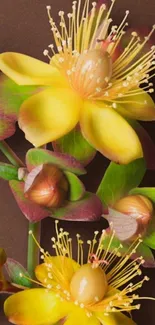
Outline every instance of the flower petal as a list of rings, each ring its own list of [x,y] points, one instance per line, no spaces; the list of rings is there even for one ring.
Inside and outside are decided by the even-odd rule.
[[[44,289],[29,289],[31,290],[26,290],[9,297],[5,302],[4,307],[4,311],[9,321],[14,324],[25,325],[50,325],[55,323],[67,315],[67,303],[62,303],[55,293],[48,291]]]
[[[104,324],[109,325],[136,325],[136,323],[130,318],[120,312],[115,313],[107,315],[104,315],[106,314],[99,312],[101,313],[96,313],[96,316],[100,319],[101,323],[101,324],[106,325]]]
[[[88,313],[88,317],[85,310],[78,307],[73,307],[72,309],[73,311],[68,317],[65,322],[64,325],[80,325],[78,324],[87,325],[100,325],[100,322],[93,314],[90,318],[89,315],[89,310]]]
[[[66,283],[68,286],[70,282],[72,277],[76,271],[78,268],[79,270],[80,265],[70,258],[63,256],[58,256],[52,257],[52,256],[47,258],[47,263],[48,264],[44,263],[37,266],[35,270],[35,274],[38,280],[43,283],[45,284],[44,280],[47,279],[47,284],[52,284],[54,280],[54,282],[59,282],[64,289]],[[47,269],[47,265],[52,267],[50,272],[52,276],[52,279],[48,276],[49,272],[49,266]],[[55,276],[56,273],[56,278]],[[46,258],[45,261],[46,262]]]
[[[52,66],[39,60],[23,54],[11,52],[8,52],[0,54],[0,70],[11,79],[20,85],[61,85],[68,84],[66,80],[60,72],[59,70]]]
[[[119,104],[117,111],[124,116],[130,118],[145,121],[150,121],[155,120],[155,104],[150,95],[141,89],[140,91],[142,92],[142,93],[138,95],[134,95],[131,97],[129,97],[129,103],[122,103],[121,106]],[[123,102],[123,97],[121,99]]]
[[[83,110],[81,116],[81,129],[83,133],[87,140],[99,151],[108,158],[118,163],[126,164],[134,160],[143,156],[142,149],[140,142],[136,133],[123,117],[119,115],[116,111],[106,104],[102,102],[91,102],[85,101]]]
[[[54,89],[50,88],[45,90],[25,101],[21,107],[19,118],[19,125],[21,129],[25,132],[26,139],[37,147],[45,144],[49,142],[57,139],[71,131],[75,126],[79,119],[79,111],[81,107],[82,102],[78,95],[70,89],[60,89],[58,88]]]

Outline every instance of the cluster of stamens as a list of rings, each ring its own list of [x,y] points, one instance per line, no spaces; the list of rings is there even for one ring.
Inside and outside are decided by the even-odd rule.
[[[142,241],[140,237],[135,240],[129,248],[125,256],[122,255],[122,244],[112,249],[113,240],[115,233],[113,232],[107,243],[107,235],[104,229],[99,239],[97,239],[98,231],[95,232],[93,240],[87,240],[88,248],[88,253],[87,264],[99,263],[93,267],[99,267],[105,272],[108,285],[108,296],[105,295],[104,299],[100,301],[97,294],[94,295],[94,302],[86,305],[73,298],[70,289],[70,281],[72,280],[67,277],[67,259],[72,259],[73,263],[76,263],[73,259],[72,252],[72,241],[69,237],[69,233],[63,230],[62,228],[58,229],[58,221],[56,221],[56,237],[52,237],[52,246],[55,251],[56,256],[60,258],[60,268],[57,268],[49,253],[43,250],[30,230],[30,233],[40,250],[46,273],[46,276],[42,277],[41,282],[31,280],[38,285],[44,287],[47,291],[51,290],[56,293],[56,295],[62,301],[66,300],[72,302],[77,306],[84,308],[88,317],[92,315],[95,310],[102,310],[106,316],[107,315],[112,312],[121,312],[125,311],[128,312],[140,308],[140,304],[135,304],[133,302],[143,298],[133,293],[142,286],[144,282],[150,280],[146,276],[137,283],[135,284],[131,281],[136,277],[142,274],[140,267],[145,262],[142,256],[130,261],[131,257],[135,254],[138,247]],[[79,234],[77,234],[77,263],[81,264],[78,267],[79,270],[84,264],[83,242]],[[24,275],[20,274],[20,276],[27,277]],[[115,291],[119,288],[119,292]]]
[[[144,53],[146,43],[150,40],[151,36],[155,29],[155,25],[142,42],[136,32],[132,32],[130,39],[126,47],[122,50],[120,54],[112,64],[112,74],[110,78],[97,71],[103,70],[102,59],[96,59],[96,64],[83,70],[83,72],[80,71],[80,65],[78,65],[78,61],[81,55],[85,54],[85,60],[88,61],[87,53],[101,49],[110,55],[112,61],[121,43],[122,39],[126,32],[125,29],[128,24],[126,21],[129,13],[128,9],[123,19],[119,26],[114,25],[110,26],[112,22],[110,15],[116,0],[111,0],[111,5],[109,9],[103,3],[99,8],[96,2],[92,2],[92,9],[90,6],[90,0],[86,0],[82,11],[81,0],[77,1],[73,1],[72,8],[72,12],[67,14],[67,23],[64,11],[59,11],[60,23],[58,28],[51,15],[51,6],[47,6],[49,21],[53,35],[55,44],[50,44],[49,48],[52,52],[52,57],[49,53],[49,49],[44,51],[44,55],[50,59],[50,63],[55,64],[66,76],[71,86],[82,96],[91,99],[95,98],[99,100],[103,100],[109,103],[113,108],[117,109],[117,104],[122,103],[137,103],[135,97],[132,99],[133,96],[142,94],[144,90],[149,93],[154,92],[150,78],[154,77],[155,61],[155,46],[152,46],[148,52]],[[103,84],[103,76],[105,81]],[[77,82],[78,77],[79,81]]]

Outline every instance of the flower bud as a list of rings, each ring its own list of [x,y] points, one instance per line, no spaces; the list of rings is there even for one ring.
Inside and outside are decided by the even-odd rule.
[[[27,177],[25,184],[25,197],[30,200],[38,204],[39,205],[47,207],[57,208],[62,206],[67,196],[69,186],[66,178],[62,171],[56,166],[51,164],[46,164],[37,167],[30,172]]]
[[[153,207],[152,203],[147,197],[140,195],[130,195],[128,196],[123,198],[116,202],[113,208],[119,212],[123,213],[124,215],[128,215],[133,218],[138,222],[138,229],[137,234],[144,234],[149,223],[152,217],[153,211]]]

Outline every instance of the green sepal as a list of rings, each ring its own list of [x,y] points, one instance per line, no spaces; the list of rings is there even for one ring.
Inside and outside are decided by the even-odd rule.
[[[32,287],[32,281],[26,278],[30,278],[30,276],[26,269],[18,262],[11,258],[7,258],[5,265],[6,270],[10,278],[12,284],[16,284],[16,285],[25,287],[30,288]]]
[[[77,126],[77,127],[66,135],[59,139],[53,142],[53,147],[55,152],[59,152],[63,153],[68,154],[74,157],[79,161],[85,166],[89,164],[92,161],[96,154],[96,150],[86,141],[82,134],[79,126]]]
[[[27,152],[26,159],[26,163],[29,171],[30,171],[34,168],[40,165],[50,163],[55,165],[59,168],[66,171],[69,171],[78,175],[81,175],[86,173],[86,171],[81,163],[78,161],[73,157],[65,154],[54,152],[49,150],[41,149],[37,148],[39,149],[31,149]]]
[[[155,188],[136,188],[132,189],[129,193],[131,195],[142,195],[148,198],[149,199],[154,203],[155,203]]]
[[[66,172],[63,173],[66,175],[69,185],[69,201],[75,201],[80,200],[83,196],[85,192],[85,188],[83,184],[78,177],[74,174],[66,171]]]
[[[113,162],[111,162],[105,173],[97,191],[97,194],[100,199],[104,205],[105,206],[111,206],[119,199],[125,195],[134,187],[138,186],[142,180],[146,170],[146,167],[144,159],[138,159],[126,165],[119,165]]]

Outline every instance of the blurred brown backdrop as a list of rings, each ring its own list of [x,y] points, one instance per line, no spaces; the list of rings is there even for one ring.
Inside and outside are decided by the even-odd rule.
[[[70,11],[72,0],[0,0],[0,52],[9,51],[15,51],[27,54],[44,60],[43,51],[51,42],[51,34],[46,13],[46,5],[52,5],[52,14],[57,21],[57,12],[60,10]],[[27,235],[27,222],[20,212],[9,190],[8,185],[4,182],[0,180],[0,246],[5,248],[8,256],[13,257],[25,265],[26,265]],[[144,26],[151,27],[155,22],[155,0],[117,0],[113,14],[116,23],[121,19],[126,9],[130,9],[130,16],[129,20],[130,26]],[[88,167],[88,175],[83,178],[88,190],[95,191],[107,165],[109,162],[98,154],[96,158]],[[150,325],[155,325],[155,303],[147,301],[142,303],[142,308],[134,314],[134,318],[138,325],[146,325],[146,321]],[[91,224],[75,223],[66,222],[62,223],[71,233],[73,238],[77,232],[81,232],[86,239],[91,236],[92,232],[98,228],[101,229],[104,225],[102,220],[100,223]],[[25,141],[23,134],[19,130],[8,142],[19,155],[23,160],[26,151],[31,145]],[[54,227],[52,219],[46,219],[42,224],[42,244],[46,249],[50,249],[50,239]],[[151,281],[147,283],[141,291],[144,296],[155,296],[155,270],[145,270],[144,273],[151,277]],[[144,186],[155,186],[155,172],[147,172],[143,182]],[[7,325],[8,323],[5,319],[2,313],[4,297],[0,296],[0,325]],[[155,142],[155,123],[145,125]],[[6,160],[0,153],[0,161]]]

